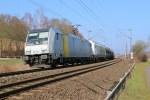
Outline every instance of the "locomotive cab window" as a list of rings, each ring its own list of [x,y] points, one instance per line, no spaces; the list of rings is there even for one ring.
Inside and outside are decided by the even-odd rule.
[[[27,41],[27,45],[36,45],[47,44],[48,42],[48,32],[33,32],[32,34],[32,32],[28,34]]]

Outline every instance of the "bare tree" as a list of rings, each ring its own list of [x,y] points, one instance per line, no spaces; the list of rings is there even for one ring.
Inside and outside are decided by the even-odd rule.
[[[147,61],[147,55],[146,51],[145,51],[148,46],[144,41],[140,40],[136,41],[136,42],[133,46],[133,51],[135,56],[141,61]]]
[[[33,27],[33,18],[31,13],[25,13],[25,15],[21,18],[24,23],[26,24],[29,29],[32,29]]]
[[[73,34],[82,38],[84,37],[82,35],[77,28],[73,27],[72,23],[66,19],[58,20],[60,19],[52,19],[50,22],[50,23],[52,27],[56,27],[60,28],[63,32],[63,33],[67,34],[68,33]]]

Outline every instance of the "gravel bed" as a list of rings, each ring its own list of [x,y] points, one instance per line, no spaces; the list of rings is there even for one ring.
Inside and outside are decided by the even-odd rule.
[[[107,93],[107,89],[108,90],[112,87],[115,82],[119,80],[119,78],[123,76],[125,72],[129,69],[129,66],[127,62],[120,62],[120,63],[107,67],[94,71],[84,74],[74,77],[52,84],[46,85],[42,87],[37,88],[24,93],[19,94],[15,96],[9,97],[8,100],[19,100],[17,99],[24,100],[102,100],[106,97]]]
[[[35,78],[44,76],[51,75],[58,73],[60,73],[72,70],[76,70],[77,69],[89,67],[89,66],[94,65],[100,64],[101,63],[96,63],[94,64],[86,65],[78,66],[74,67],[76,66],[73,67],[73,66],[65,68],[56,69],[52,70],[54,69],[39,72],[28,73],[20,75],[17,75],[5,77],[0,77],[0,86],[15,82],[18,82],[22,80],[26,80]]]

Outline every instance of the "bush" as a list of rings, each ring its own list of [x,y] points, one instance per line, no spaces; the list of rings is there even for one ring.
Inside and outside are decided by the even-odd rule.
[[[146,62],[148,59],[148,57],[146,53],[141,53],[138,57],[138,59],[142,62]]]

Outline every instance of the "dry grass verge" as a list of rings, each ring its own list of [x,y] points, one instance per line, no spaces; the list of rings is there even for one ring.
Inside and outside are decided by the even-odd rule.
[[[0,73],[7,72],[17,71],[30,69],[31,68],[27,65],[24,65],[22,60],[20,59],[0,59]]]

